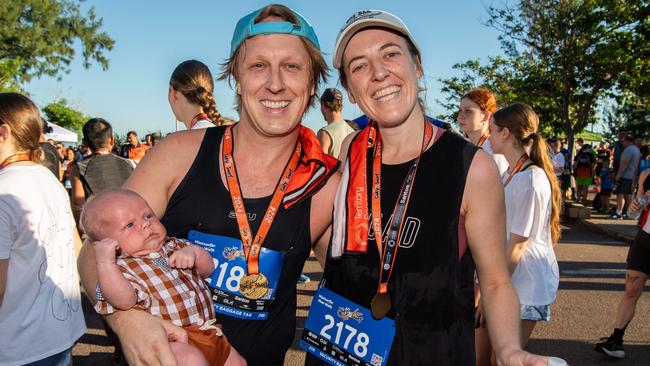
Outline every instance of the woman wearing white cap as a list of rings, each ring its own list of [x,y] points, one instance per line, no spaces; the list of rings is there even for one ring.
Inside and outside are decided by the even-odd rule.
[[[504,248],[505,216],[503,190],[497,170],[490,156],[462,138],[437,128],[427,121],[418,97],[420,89],[418,81],[423,75],[419,50],[406,26],[398,17],[382,11],[365,11],[352,15],[337,37],[333,61],[351,101],[358,104],[371,121],[368,127],[344,142],[342,176],[335,204],[332,239],[324,276],[324,285],[314,297],[302,344],[311,353],[307,363],[318,363],[313,355],[327,362],[360,359],[372,365],[474,365],[474,312],[473,293],[474,263],[479,276],[485,310],[498,359],[504,365],[546,365],[548,359],[522,351],[519,345],[518,304],[506,265]]]

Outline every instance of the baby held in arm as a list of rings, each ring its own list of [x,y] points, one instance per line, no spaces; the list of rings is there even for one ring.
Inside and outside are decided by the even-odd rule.
[[[203,279],[210,276],[214,270],[212,258],[207,251],[182,239],[166,237],[166,230],[145,200],[135,192],[121,189],[102,193],[96,196],[85,205],[80,219],[82,227],[93,243],[97,266],[98,282],[96,290],[96,311],[104,316],[118,310],[141,309],[183,328],[187,332],[189,343],[170,341],[170,346],[178,365],[217,365],[246,363],[231,346],[217,325],[210,293]]]

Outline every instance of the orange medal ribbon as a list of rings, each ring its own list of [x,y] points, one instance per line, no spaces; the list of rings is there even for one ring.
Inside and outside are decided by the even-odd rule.
[[[10,156],[3,160],[0,164],[0,169],[2,169],[11,164],[24,161],[31,161],[31,153],[19,153]]]
[[[203,119],[207,119],[208,117],[208,115],[204,113],[200,113],[196,115],[195,115],[190,122],[189,129],[191,130],[198,121]]]
[[[230,193],[242,241],[243,247],[247,260],[247,274],[259,274],[259,253],[277,212],[281,204],[292,176],[294,173],[299,161],[302,149],[300,141],[297,142],[294,152],[286,166],[275,189],[273,196],[257,232],[254,239],[252,236],[245,209],[233,156],[233,147],[232,126],[228,126],[224,132],[223,145],[223,167]]]
[[[517,162],[513,170],[512,170],[504,184],[504,188],[506,187],[516,173],[519,172],[523,165],[528,159],[529,158],[527,154],[525,153],[524,153]]]
[[[369,138],[369,144],[372,143],[371,139],[376,140],[373,158],[372,172],[373,176],[373,190],[371,196],[371,206],[373,230],[381,261],[380,274],[378,290],[378,294],[386,294],[388,282],[392,273],[399,243],[402,225],[406,216],[405,214],[413,187],[420,158],[429,144],[433,135],[433,130],[432,125],[425,120],[424,124],[425,130],[423,135],[422,146],[420,153],[414,161],[404,182],[393,211],[393,220],[388,231],[387,245],[384,247],[382,234],[381,205],[381,153],[382,149],[381,140],[377,132],[373,133],[372,129]],[[376,126],[370,127],[376,131]]]
[[[477,141],[477,146],[480,147],[482,146],[489,137],[490,136],[489,127],[481,136],[478,142]]]

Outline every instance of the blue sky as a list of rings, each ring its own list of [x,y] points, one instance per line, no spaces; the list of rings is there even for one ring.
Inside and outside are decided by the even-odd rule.
[[[116,42],[114,49],[106,55],[110,58],[109,70],[103,71],[96,65],[84,70],[79,57],[71,64],[71,73],[63,75],[61,81],[51,78],[35,79],[24,87],[40,107],[61,97],[88,116],[104,118],[111,122],[116,132],[122,134],[133,129],[141,135],[154,131],[170,132],[175,130],[175,119],[167,101],[168,80],[175,66],[186,59],[197,59],[208,65],[216,78],[220,64],[228,55],[233,28],[239,18],[269,3],[268,1],[198,1],[140,0],[90,1],[83,2],[83,8],[95,7],[96,14],[104,20],[103,28]],[[337,32],[347,18],[357,10],[382,9],[400,16],[410,29],[422,51],[425,71],[426,101],[430,114],[435,115],[443,112],[436,100],[441,98],[439,79],[454,75],[453,64],[475,58],[486,60],[487,56],[501,54],[496,31],[481,24],[487,17],[485,9],[487,2],[477,0],[437,1],[386,0],[382,1],[350,0],[346,1],[285,1],[281,2],[302,14],[314,27],[329,66]],[[234,92],[224,81],[215,84],[215,95],[218,109],[225,116],[238,119],[234,107]],[[315,130],[326,124],[318,109],[311,109],[302,122]],[[360,109],[346,101],[343,113],[345,118],[353,118],[361,114]],[[337,74],[333,72],[326,86],[339,86]]]

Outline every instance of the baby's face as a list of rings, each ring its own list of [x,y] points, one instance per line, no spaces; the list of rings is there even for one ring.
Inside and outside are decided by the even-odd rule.
[[[126,195],[121,195],[113,200],[106,207],[103,213],[102,227],[101,229],[103,237],[117,240],[123,254],[129,254],[135,256],[143,256],[160,249],[166,236],[166,230],[160,222],[144,199],[137,197]]]

